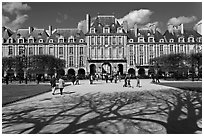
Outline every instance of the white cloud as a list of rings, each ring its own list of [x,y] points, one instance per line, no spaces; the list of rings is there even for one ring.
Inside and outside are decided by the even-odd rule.
[[[14,14],[19,14],[21,10],[22,11],[30,10],[31,8],[29,5],[25,4],[24,4],[21,2],[9,2],[7,3],[3,3],[2,7],[4,12],[8,12],[8,13],[12,14],[16,13]]]
[[[2,7],[3,11],[8,13],[12,15],[15,15],[15,19],[13,20],[10,19],[9,16],[2,15],[2,22],[3,26],[6,26],[13,30],[15,30],[21,27],[28,18],[28,15],[27,14],[23,14],[22,16],[22,11],[26,11],[31,9],[31,7],[26,4],[24,4],[20,2],[15,2],[11,3],[3,3]]]
[[[194,29],[195,30],[200,34],[202,34],[202,20],[199,21],[199,22],[195,24]]]
[[[127,21],[128,25],[128,29],[133,28],[134,25],[137,24],[144,24],[150,21],[150,17],[153,13],[153,12],[147,9],[139,9],[141,10],[136,10],[132,11],[128,14],[126,15],[122,18],[118,19],[118,20],[120,24],[124,21]]]
[[[171,24],[175,26],[179,26],[177,25],[184,24],[191,23],[197,20],[197,17],[193,16],[189,17],[181,16],[179,17],[175,18],[177,17],[170,18],[167,24],[169,24],[167,25]]]

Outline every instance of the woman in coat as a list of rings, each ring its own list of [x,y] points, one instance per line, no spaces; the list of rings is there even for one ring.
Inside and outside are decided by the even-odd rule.
[[[59,82],[58,86],[60,90],[60,94],[62,95],[62,93],[64,86],[64,81],[60,76],[59,81]]]

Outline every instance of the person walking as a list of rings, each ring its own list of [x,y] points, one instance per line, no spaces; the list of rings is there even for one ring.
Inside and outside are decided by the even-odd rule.
[[[90,84],[93,84],[93,75],[90,75]]]
[[[60,94],[62,95],[63,87],[64,89],[64,84],[65,84],[63,79],[60,77],[59,80],[59,85],[58,86],[60,90]]]
[[[156,83],[160,83],[159,78],[159,74],[156,74]]]
[[[128,78],[127,74],[124,80],[125,83],[124,83],[123,87],[127,87]]]
[[[52,76],[51,80],[50,81],[52,91],[52,95],[54,95],[56,87],[56,80],[55,76]]]
[[[79,76],[77,74],[76,78],[75,85],[79,85]]]
[[[140,82],[139,74],[136,79],[137,79],[137,83],[136,87],[141,87]]]

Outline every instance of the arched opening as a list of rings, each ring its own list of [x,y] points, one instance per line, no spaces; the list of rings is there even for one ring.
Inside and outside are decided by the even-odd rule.
[[[78,70],[78,75],[80,79],[85,79],[85,70],[81,68]]]
[[[67,77],[68,75],[68,79],[71,79],[71,77],[75,76],[75,70],[74,69],[70,69],[69,68],[68,73]]]
[[[90,67],[90,74],[93,75],[96,73],[96,65],[95,64],[91,64]]]
[[[138,75],[143,76],[145,76],[145,69],[144,68],[140,68],[138,71]]]
[[[120,75],[123,75],[123,65],[122,64],[118,64],[118,75],[120,72]]]
[[[135,77],[135,70],[132,68],[131,67],[128,71],[128,73],[131,77]]]
[[[102,66],[102,75],[105,74],[111,75],[112,74],[112,70],[111,65],[110,63],[103,63]]]

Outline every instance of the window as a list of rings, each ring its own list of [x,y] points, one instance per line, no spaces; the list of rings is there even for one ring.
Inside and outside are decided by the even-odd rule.
[[[134,65],[133,64],[133,56],[130,56],[130,66]]]
[[[170,39],[170,43],[173,43],[174,41],[174,39]]]
[[[63,37],[62,39],[61,37],[58,41],[59,43],[63,43],[64,41]]]
[[[180,45],[180,49],[182,53],[183,51],[183,45]]]
[[[43,43],[43,39],[39,39],[39,43]]]
[[[50,38],[49,43],[53,43],[53,39],[51,39]]]
[[[180,37],[179,40],[179,42],[184,42],[184,38],[182,37]]]
[[[143,45],[140,45],[139,50],[140,50],[140,54],[143,54]]]
[[[85,41],[82,39],[80,39],[80,43],[83,43]]]
[[[33,47],[29,47],[29,55],[33,55],[34,54],[33,51]]]
[[[133,39],[129,39],[129,42],[132,43],[133,41]]]
[[[122,37],[119,37],[119,45],[122,45],[123,44],[123,40]]]
[[[19,55],[23,55],[24,53],[24,47],[23,46],[19,46]]]
[[[74,41],[73,37],[72,39],[71,37],[69,40],[70,43],[73,43]]]
[[[11,46],[7,47],[9,48],[8,55],[12,55],[13,53],[13,47]]]
[[[18,43],[23,43],[23,39],[21,37],[19,40],[18,38]]]
[[[59,55],[63,55],[63,47],[59,47]]]
[[[150,53],[154,52],[153,51],[153,45],[150,45]]]
[[[112,56],[112,48],[109,48],[109,58],[113,57]]]
[[[73,62],[73,56],[70,56],[69,59],[69,66],[72,67],[74,63]]]
[[[163,55],[163,45],[160,45],[160,55]]]
[[[79,54],[82,55],[83,55],[83,47],[80,47],[79,50]]]
[[[91,33],[95,33],[95,28],[91,28]]]
[[[50,55],[54,55],[54,48],[53,47],[49,47],[49,53]]]
[[[92,36],[91,39],[91,45],[94,45],[94,36]]]
[[[118,33],[121,33],[122,32],[122,28],[120,26],[118,29]]]
[[[42,55],[43,53],[43,47],[39,47],[39,55]]]
[[[28,42],[30,43],[34,43],[34,39],[33,38],[29,38]]]
[[[130,51],[130,55],[133,55],[133,45],[130,45],[130,49],[129,47]]]
[[[102,46],[101,48],[101,58],[103,58],[104,54],[104,50]]]
[[[163,43],[164,41],[164,39],[160,39],[160,42]]]
[[[12,43],[13,42],[12,38],[9,38],[8,41],[8,43]]]
[[[173,45],[170,45],[170,52],[173,52]]]
[[[72,55],[73,55],[73,47],[69,47],[69,54]]]
[[[79,66],[81,67],[84,66],[83,61],[83,56],[80,56]]]
[[[97,45],[100,45],[100,37],[98,35],[97,40]]]
[[[108,37],[105,37],[105,45],[108,45]]]
[[[113,45],[116,44],[116,37],[114,35],[112,38],[112,43]]]
[[[107,27],[104,28],[104,33],[109,33],[109,28]]]
[[[139,64],[142,65],[143,65],[143,55],[140,55]]]
[[[153,37],[149,37],[148,40],[150,42],[154,42],[154,38]]]
[[[188,42],[194,42],[194,38],[193,37],[189,37],[188,40]]]
[[[144,42],[144,37],[139,37],[138,40],[138,42]]]

